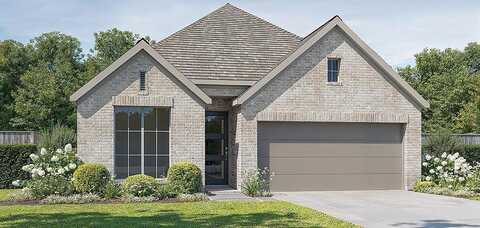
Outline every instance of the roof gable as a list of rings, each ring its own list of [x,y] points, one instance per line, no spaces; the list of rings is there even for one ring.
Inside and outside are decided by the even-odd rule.
[[[337,16],[334,17],[306,37],[297,48],[293,51],[265,76],[236,99],[233,101],[233,105],[240,105],[251,98],[272,80],[281,72],[330,31],[336,27],[340,28],[346,35],[350,39],[376,64],[380,67],[397,87],[413,100],[418,106],[424,109],[429,108],[429,103],[398,75],[398,73],[394,70],[374,51],[364,42]]]
[[[198,87],[167,61],[157,52],[144,40],[142,39],[133,47],[105,69],[92,79],[86,84],[70,96],[70,100],[76,102],[94,88],[105,79],[108,77],[120,67],[139,52],[143,50],[151,56],[155,60],[174,76],[178,81],[187,87],[190,91],[207,104],[212,103],[211,98],[207,95]]]
[[[227,4],[152,46],[156,50],[188,78],[194,80],[224,80],[257,81],[264,77],[282,59],[298,46],[301,41],[300,37],[251,14],[229,4]]]

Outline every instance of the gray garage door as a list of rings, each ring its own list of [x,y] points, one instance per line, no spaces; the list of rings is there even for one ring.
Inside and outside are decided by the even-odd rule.
[[[272,191],[303,191],[326,190],[359,190],[382,189],[402,189],[402,141],[403,131],[402,125],[397,124],[345,123],[305,123],[283,122],[260,122],[258,128],[258,157],[259,167],[269,167],[275,174],[270,185]]]

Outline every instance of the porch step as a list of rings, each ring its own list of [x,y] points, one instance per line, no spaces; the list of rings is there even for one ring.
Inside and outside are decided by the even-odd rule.
[[[242,194],[240,190],[234,189],[229,186],[208,186],[206,187],[208,198],[211,200],[254,200],[254,198],[249,197],[243,194]]]

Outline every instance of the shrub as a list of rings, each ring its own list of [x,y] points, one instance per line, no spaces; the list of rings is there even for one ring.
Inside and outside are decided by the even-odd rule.
[[[0,145],[0,188],[10,188],[14,187],[11,183],[16,180],[25,180],[29,178],[28,173],[24,172],[21,168],[29,163],[30,160],[29,155],[37,151],[37,147],[34,145]]]
[[[71,182],[68,178],[61,176],[46,176],[41,178],[34,178],[26,183],[26,187],[31,190],[33,196],[37,199],[41,199],[47,196],[56,194],[57,195],[68,195],[73,193],[73,186]]]
[[[206,201],[208,200],[208,196],[206,194],[202,193],[195,193],[193,194],[182,194],[178,195],[177,199],[180,201],[185,202],[191,202],[202,201]]]
[[[89,193],[85,194],[75,194],[68,196],[54,195],[50,195],[40,201],[40,203],[45,204],[81,204],[99,202],[103,201],[103,199],[99,196],[95,194]]]
[[[243,175],[241,186],[241,190],[244,194],[252,197],[267,196],[271,196],[269,188],[269,183],[272,179],[273,175],[267,167],[262,169],[257,169],[246,171]]]
[[[480,193],[480,165],[476,167],[475,168],[472,172],[467,179],[466,185],[465,186],[470,190],[477,193]]]
[[[200,168],[193,164],[188,162],[181,162],[175,164],[168,169],[167,179],[173,190],[179,194],[183,193],[184,194],[189,194],[196,193],[201,191],[202,181],[201,171]]]
[[[73,175],[73,184],[77,192],[82,193],[90,193],[101,194],[104,192],[107,185],[110,180],[110,174],[108,170],[104,165],[90,163],[92,164],[83,164],[78,167],[75,171]]]
[[[430,189],[436,186],[435,183],[434,183],[430,181],[420,181],[420,180],[416,182],[414,188],[413,186],[413,191],[418,192],[423,192],[425,193],[429,192]]]
[[[48,150],[54,150],[58,148],[62,148],[65,145],[70,143],[74,145],[76,144],[76,135],[74,131],[74,130],[60,124],[56,124],[50,129],[48,129],[41,131],[39,139],[38,146],[40,148],[45,148]]]
[[[443,128],[438,130],[427,138],[424,148],[425,149],[425,153],[434,156],[439,156],[444,153],[448,154],[463,153],[464,149],[463,143],[456,137],[451,134],[450,130]]]
[[[105,187],[105,191],[103,193],[103,197],[107,199],[113,199],[118,198],[122,196],[122,190],[120,185],[116,183],[112,180],[110,180]]]
[[[146,196],[142,197],[134,196],[130,194],[125,194],[119,199],[123,202],[128,203],[138,203],[153,202],[158,200],[156,197],[152,196]]]
[[[169,184],[161,184],[158,188],[156,193],[155,196],[159,199],[174,198],[178,195],[177,194],[173,187]]]
[[[160,183],[156,181],[153,177],[142,174],[138,174],[136,175],[130,176],[126,178],[122,184],[122,189],[124,193],[132,195],[136,197],[144,197],[153,196],[156,194],[157,190],[159,187]]]

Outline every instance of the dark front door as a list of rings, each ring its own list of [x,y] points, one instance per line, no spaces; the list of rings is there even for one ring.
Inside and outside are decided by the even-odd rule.
[[[206,112],[205,125],[206,132],[205,133],[206,139],[205,144],[206,148],[205,165],[205,169],[206,185],[227,185],[227,164],[228,138],[227,140],[228,132],[228,128],[227,112]]]

